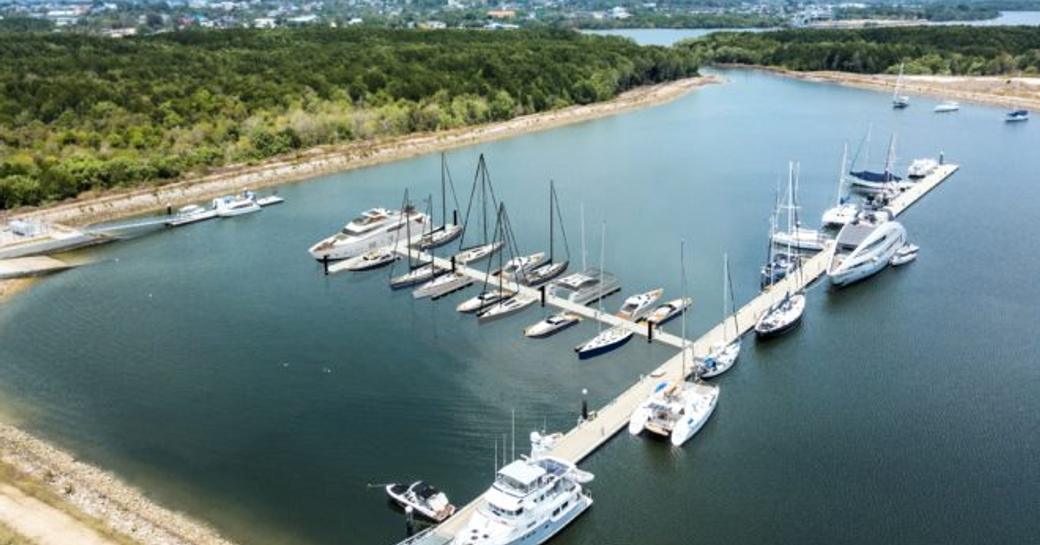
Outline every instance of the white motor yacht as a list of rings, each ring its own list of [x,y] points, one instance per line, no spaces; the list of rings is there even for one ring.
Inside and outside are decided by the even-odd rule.
[[[324,259],[335,260],[345,259],[357,256],[369,251],[399,243],[408,245],[421,237],[423,232],[429,228],[430,219],[427,215],[409,207],[407,211],[407,219],[401,211],[382,208],[374,208],[366,211],[346,224],[341,231],[318,242],[309,249],[309,253],[319,261]]]
[[[934,113],[946,113],[955,112],[959,110],[960,106],[958,102],[954,101],[945,101],[934,107]]]
[[[805,295],[800,293],[789,294],[765,311],[756,323],[755,332],[760,338],[767,338],[779,336],[791,330],[800,323],[804,312],[806,302]]]
[[[534,324],[525,328],[524,333],[526,337],[533,338],[543,338],[548,337],[580,322],[582,318],[576,314],[565,312],[553,314]]]
[[[547,289],[550,295],[579,304],[589,304],[619,291],[621,287],[616,277],[610,273],[593,268],[582,272],[571,273],[552,282]]]
[[[900,266],[908,263],[916,259],[919,250],[918,246],[908,242],[899,249],[891,259],[891,265],[896,266]]]
[[[515,461],[498,470],[494,483],[477,501],[477,506],[467,523],[453,538],[450,545],[538,545],[548,541],[592,505],[593,501],[583,489],[582,485],[594,479],[592,474],[579,470],[571,462],[555,457],[545,456]]]
[[[681,314],[681,312],[692,304],[692,297],[674,299],[658,306],[646,316],[645,320],[656,326],[660,326]]]
[[[674,446],[681,446],[700,430],[710,417],[716,408],[719,392],[718,386],[697,382],[663,382],[657,385],[652,393],[632,414],[628,428],[629,434],[636,435],[646,431],[668,438]]]
[[[652,306],[663,294],[663,289],[658,288],[650,291],[628,297],[624,302],[616,315],[621,318],[632,321],[637,321],[650,311]]]
[[[454,256],[456,263],[461,264],[468,264],[488,257],[500,250],[504,244],[502,240],[497,240],[492,242],[463,250]]]
[[[447,496],[441,491],[422,481],[416,481],[410,484],[394,483],[386,485],[385,490],[389,497],[403,507],[411,507],[423,516],[436,522],[442,522],[453,514],[456,509],[449,501]]]
[[[218,217],[232,217],[260,211],[262,207],[255,201],[255,195],[250,191],[243,191],[241,194],[221,197],[213,200],[212,204]]]
[[[515,291],[504,289],[494,289],[492,290],[486,290],[475,296],[460,303],[456,308],[457,311],[463,313],[471,313],[478,312],[505,298],[515,295]]]
[[[535,297],[519,294],[498,301],[485,308],[477,314],[480,322],[487,322],[516,313],[526,308],[537,301]]]
[[[630,340],[634,333],[631,329],[623,326],[617,326],[604,330],[588,341],[574,348],[580,359],[586,359],[600,355],[615,349],[625,344]]]
[[[173,227],[185,225],[211,219],[217,217],[217,210],[213,208],[208,209],[196,204],[190,204],[179,209],[174,217],[167,221],[167,225]]]
[[[938,168],[939,164],[935,159],[927,158],[921,158],[913,161],[909,166],[907,174],[908,178],[915,179],[922,178],[928,176]]]
[[[848,285],[866,278],[878,272],[888,265],[896,253],[906,243],[906,230],[900,223],[893,221],[872,222],[862,219],[847,225],[840,231],[833,248],[827,271],[827,275],[833,285],[840,286]]]
[[[436,299],[463,289],[473,284],[474,280],[467,275],[457,272],[451,272],[437,277],[429,281],[417,288],[413,291],[413,298],[419,298],[430,297]]]

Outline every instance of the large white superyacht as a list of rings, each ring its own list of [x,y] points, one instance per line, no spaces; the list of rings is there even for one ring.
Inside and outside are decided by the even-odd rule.
[[[410,206],[404,212],[382,208],[373,208],[348,222],[341,231],[322,240],[309,249],[310,254],[317,260],[327,259],[332,260],[348,259],[379,248],[390,246],[396,243],[403,243],[406,237],[409,244],[418,240],[430,226],[430,217]]]

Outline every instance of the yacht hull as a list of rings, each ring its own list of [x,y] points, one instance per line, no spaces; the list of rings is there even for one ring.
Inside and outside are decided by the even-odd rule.
[[[630,341],[633,335],[627,335],[614,342],[593,348],[586,349],[582,347],[577,348],[576,350],[580,359],[589,359],[606,353],[614,350],[624,345]]]

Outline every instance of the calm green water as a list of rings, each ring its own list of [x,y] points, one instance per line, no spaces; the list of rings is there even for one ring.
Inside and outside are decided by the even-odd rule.
[[[856,141],[874,123],[874,157],[880,159],[889,131],[898,130],[900,163],[941,150],[964,169],[903,217],[912,239],[923,248],[917,262],[842,291],[814,288],[802,329],[772,343],[747,342],[740,363],[723,378],[719,409],[703,431],[683,449],[622,434],[588,460],[596,506],[553,542],[559,544],[672,543],[1026,543],[1040,533],[1035,501],[1040,495],[1040,371],[1035,327],[1040,251],[1035,232],[1040,136],[1038,121],[1007,126],[999,109],[971,106],[946,117],[930,113],[935,101],[915,96],[911,109],[894,113],[885,94],[734,71],[727,85],[709,87],[665,106],[455,151],[448,156],[459,187],[468,185],[478,152],[486,152],[497,193],[507,201],[521,245],[531,251],[545,246],[547,181],[556,179],[574,259],[579,251],[578,203],[584,201],[590,234],[607,220],[606,263],[630,292],[661,286],[678,297],[678,239],[686,238],[694,310],[691,329],[701,333],[719,319],[723,251],[730,253],[739,302],[754,295],[775,182],[789,159],[801,159],[804,214],[813,219],[832,199],[842,140]],[[596,330],[587,323],[545,341],[524,340],[519,331],[541,315],[537,309],[483,327],[452,309],[467,292],[433,303],[385,288],[385,272],[324,278],[304,250],[363,207],[397,204],[405,186],[420,194],[437,188],[438,157],[428,156],[280,188],[288,203],[251,216],[196,225],[98,249],[96,264],[57,275],[0,308],[0,391],[8,418],[118,474],[166,504],[209,521],[232,538],[254,545],[388,543],[404,535],[402,518],[365,484],[424,477],[464,503],[485,488],[492,473],[493,440],[509,432],[510,411],[516,409],[520,451],[528,429],[572,426],[584,387],[597,407],[674,352],[638,341],[606,356],[579,363],[570,349]],[[591,260],[598,260],[598,237],[590,236]]]

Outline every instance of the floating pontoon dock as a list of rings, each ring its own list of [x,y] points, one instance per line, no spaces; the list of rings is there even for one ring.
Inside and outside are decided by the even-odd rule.
[[[662,364],[652,374],[657,377],[644,377],[564,435],[552,449],[551,455],[578,463],[605,443],[614,435],[626,427],[633,411],[652,391],[653,387],[664,380],[682,380],[683,358],[680,352]],[[757,296],[737,311],[740,331],[719,324],[695,341],[688,343],[687,350],[694,354],[705,355],[712,346],[730,343],[749,331],[763,312],[788,294],[805,288],[826,271],[832,241],[821,251],[801,264],[801,273],[793,273]],[[443,545],[451,542],[456,533],[462,529],[479,504],[479,496],[443,523],[403,541],[398,545]],[[934,188],[950,177],[960,167],[952,164],[944,164],[912,186],[894,197],[886,208],[896,217]],[[603,313],[598,313],[592,308],[547,296],[546,303],[610,325],[625,325],[643,334],[647,333],[645,324],[638,324]],[[655,331],[653,339],[677,347],[681,347],[681,338]],[[483,280],[486,273],[457,265],[456,270]],[[436,265],[451,269],[450,260],[436,259]],[[531,296],[540,296],[539,292],[531,288],[521,288],[522,292],[529,291]]]

